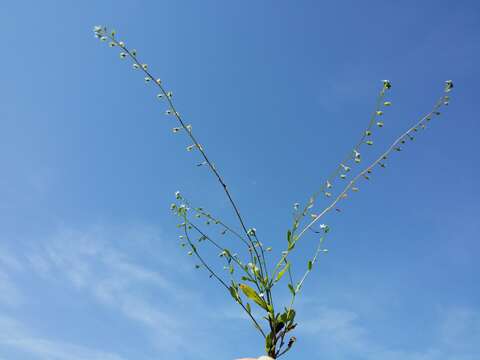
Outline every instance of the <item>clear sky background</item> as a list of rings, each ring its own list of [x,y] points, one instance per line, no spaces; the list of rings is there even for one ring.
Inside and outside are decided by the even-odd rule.
[[[388,98],[394,105],[385,112],[385,126],[367,150],[373,157],[431,108],[442,92],[445,79],[456,82],[450,106],[412,143],[389,161],[388,166],[342,206],[342,212],[324,218],[332,229],[327,242],[328,252],[305,285],[298,304],[297,348],[284,359],[371,360],[480,360],[479,211],[479,144],[478,97],[480,53],[480,3],[476,1],[278,1],[0,1],[0,167],[0,360],[211,360],[262,355],[263,344],[227,293],[194,266],[194,262],[178,244],[176,220],[168,210],[175,191],[180,189],[198,205],[233,221],[220,188],[206,169],[194,167],[199,154],[185,152],[186,138],[172,134],[173,120],[166,117],[152,87],[110,48],[93,38],[92,25],[103,24],[116,28],[121,39],[127,42],[174,93],[176,104],[226,179],[248,222],[277,254],[284,248],[294,202],[304,202],[352,147],[368,121],[384,78],[393,82]],[[316,244],[312,236],[299,247],[293,272],[298,278]],[[218,261],[213,250],[207,258]]]

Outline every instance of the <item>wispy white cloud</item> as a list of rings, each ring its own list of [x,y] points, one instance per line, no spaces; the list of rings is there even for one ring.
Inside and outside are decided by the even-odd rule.
[[[15,285],[8,274],[0,269],[0,303],[12,307],[19,306],[23,301],[23,297],[21,293]]]
[[[63,227],[53,236],[35,247],[30,253],[25,255],[30,267],[45,280],[63,288],[81,292],[101,306],[117,312],[144,332],[151,348],[160,351],[163,355],[196,352],[201,348],[208,348],[208,330],[192,327],[199,314],[204,314],[198,295],[181,285],[181,279],[192,274],[179,268],[176,256],[152,256],[152,242],[166,254],[167,244],[159,238],[159,230],[145,225],[119,228],[93,227],[86,230],[77,230]],[[195,347],[185,339],[195,337]],[[200,359],[202,355],[195,354]],[[185,259],[180,260],[184,265]]]
[[[480,358],[480,349],[477,344],[480,337],[480,314],[474,310],[461,308],[452,308],[444,310],[441,314],[437,323],[432,325],[431,331],[434,335],[434,340],[429,347],[415,350],[390,347],[375,340],[372,335],[365,326],[360,325],[360,318],[356,313],[349,310],[318,306],[315,314],[302,321],[298,331],[311,338],[315,338],[320,348],[320,353],[324,356],[337,359],[363,358],[371,360],[475,360]]]
[[[0,304],[11,306],[17,306],[21,304],[23,300],[20,290],[15,286],[14,282],[11,277],[10,273],[13,272],[20,271],[22,267],[21,263],[9,252],[5,248],[0,248]]]
[[[6,269],[18,271],[22,269],[23,267],[21,263],[14,255],[10,253],[7,249],[0,247],[0,267],[6,268]]]
[[[61,328],[54,327],[42,330],[37,337],[33,331],[40,330],[35,323],[39,318],[31,323],[24,317],[17,317],[18,311],[23,306],[45,307],[45,313],[56,312],[51,306],[51,295],[56,294],[67,299],[78,298],[79,304],[86,305],[96,310],[82,317],[82,328],[88,329],[90,315],[94,316],[92,324],[99,322],[96,317],[115,312],[120,316],[114,317],[120,326],[121,337],[132,331],[137,341],[141,341],[142,357],[158,354],[183,359],[194,357],[200,360],[208,358],[209,348],[218,342],[211,336],[211,332],[221,320],[205,311],[200,295],[189,290],[184,284],[190,282],[193,272],[177,265],[186,263],[184,258],[177,259],[169,243],[162,238],[158,229],[150,226],[134,225],[117,227],[111,226],[97,226],[80,230],[64,226],[59,229],[51,236],[22,244],[22,253],[0,251],[0,304],[9,316],[0,318],[0,349],[12,348],[15,354],[27,353],[36,358],[54,360],[100,359],[116,360],[122,358],[114,353],[90,350],[87,345],[95,331],[82,338],[71,337],[63,338]],[[65,324],[77,320],[78,313],[61,312],[57,320]],[[28,331],[13,319],[21,320],[21,324],[29,325]],[[32,283],[36,284],[33,289],[24,286]],[[99,333],[107,339],[109,335]],[[112,344],[119,340],[112,338]]]
[[[12,318],[0,315],[0,344],[3,348],[8,347],[25,354],[28,354],[39,360],[125,360],[122,356],[114,353],[98,350],[63,342],[54,341],[37,336],[28,331],[25,327]]]
[[[161,298],[156,300],[155,304],[148,300],[155,294],[168,294],[168,298],[164,295],[165,302],[189,298],[190,293],[158,272],[136,263],[123,252],[117,249],[114,244],[115,232],[104,228],[97,227],[84,231],[80,231],[64,228],[43,245],[42,249],[28,256],[31,265],[45,277],[57,280],[67,280],[74,288],[84,291],[101,304],[117,310],[127,318],[149,328],[155,339],[163,338],[162,344],[168,343],[170,348],[174,348],[183,342],[182,334],[182,327],[177,318],[169,313]],[[133,231],[138,236],[147,236],[139,231]],[[129,239],[135,241],[140,239]]]

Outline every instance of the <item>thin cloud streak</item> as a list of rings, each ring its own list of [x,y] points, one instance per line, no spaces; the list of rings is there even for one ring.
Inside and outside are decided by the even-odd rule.
[[[431,331],[436,334],[433,344],[427,348],[414,351],[388,347],[375,341],[367,328],[358,324],[360,318],[356,313],[348,310],[322,306],[318,306],[316,314],[302,321],[299,332],[318,341],[319,355],[340,359],[349,359],[355,356],[359,356],[373,360],[474,360],[480,358],[480,351],[478,347],[478,340],[480,336],[480,314],[470,309],[460,308],[450,308],[442,311],[437,324],[432,325]]]
[[[36,336],[30,332],[21,324],[12,318],[0,315],[0,327],[2,330],[0,334],[0,344],[4,347],[13,348],[20,352],[28,354],[39,360],[126,360],[125,358],[117,354],[89,348],[69,343],[54,341]]]

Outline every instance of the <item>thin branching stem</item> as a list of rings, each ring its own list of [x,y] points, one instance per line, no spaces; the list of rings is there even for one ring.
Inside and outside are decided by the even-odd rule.
[[[302,230],[297,236],[297,240],[304,235],[305,232],[309,229],[319,220],[327,213],[332,210],[339,201],[343,199],[345,194],[351,189],[360,178],[364,176],[369,172],[377,165],[387,158],[389,154],[393,152],[397,148],[400,143],[412,133],[416,131],[417,128],[423,124],[434,115],[435,115],[436,111],[443,103],[444,96],[437,102],[432,111],[426,115],[400,136],[396,139],[386,151],[372,163],[351,180],[344,188],[341,193],[337,196],[333,202],[319,214],[306,226]]]
[[[188,231],[188,224],[187,226],[188,221],[186,215],[184,215],[184,227],[183,225],[185,237],[191,248],[193,252],[202,264],[212,276],[220,282],[222,286],[224,286],[230,293],[230,288],[220,276],[215,273],[211,267],[210,267],[199,253],[196,247],[192,242],[189,236]],[[265,333],[262,328],[252,314],[247,309],[241,301],[236,301],[243,309],[248,315],[254,324],[256,328],[257,328],[264,338],[266,338]]]
[[[229,253],[227,256],[233,260],[243,272],[245,272],[248,276],[254,283],[259,291],[262,291],[259,284],[257,279],[254,277],[252,277],[250,273],[246,270],[244,266],[236,257],[232,255],[228,249],[226,249],[220,245],[207,234],[200,229],[197,225],[187,219],[187,223],[192,226],[193,230],[194,229],[203,237],[219,250],[223,251],[227,250]]]
[[[187,147],[187,151],[198,150],[203,160],[198,166],[207,166],[221,186],[240,226],[236,230],[213,216],[202,208],[191,207],[189,201],[177,192],[175,197],[183,202],[179,205],[175,203],[170,207],[183,221],[178,227],[183,228],[184,236],[179,236],[187,240],[180,245],[190,247],[189,255],[195,255],[199,262],[196,267],[205,268],[209,275],[223,286],[248,315],[255,327],[264,338],[268,355],[278,359],[290,350],[297,339],[292,336],[286,345],[285,336],[296,327],[295,319],[296,313],[293,308],[296,298],[309,274],[323,251],[322,246],[329,227],[323,223],[318,232],[312,227],[330,211],[337,208],[338,203],[349,195],[350,191],[354,192],[359,190],[355,186],[362,178],[369,179],[369,175],[376,167],[385,167],[384,162],[393,151],[401,151],[400,144],[404,144],[408,139],[413,140],[412,134],[422,128],[435,116],[439,115],[438,109],[443,105],[448,105],[449,97],[445,95],[435,104],[433,109],[394,141],[378,158],[365,168],[355,167],[357,174],[348,183],[331,190],[338,178],[346,179],[354,164],[361,163],[360,147],[364,144],[373,145],[372,134],[374,125],[383,126],[383,108],[392,104],[388,101],[384,102],[385,94],[392,86],[388,80],[383,80],[383,86],[377,98],[374,112],[360,138],[353,148],[319,188],[309,199],[305,206],[294,205],[295,210],[292,227],[287,232],[288,247],[283,253],[270,274],[268,267],[264,246],[257,235],[256,229],[247,227],[243,216],[223,178],[192,131],[191,125],[187,125],[176,109],[172,99],[173,94],[165,89],[160,79],[156,79],[148,69],[147,65],[138,61],[136,50],[129,50],[122,41],[116,40],[114,31],[108,32],[106,27],[96,26],[94,30],[97,37],[104,41],[110,40],[110,46],[121,48],[120,58],[132,58],[134,68],[142,71],[145,76],[145,81],[154,83],[160,91],[157,96],[166,100],[168,107],[166,114],[173,115],[178,124],[172,132],[184,131],[192,143]],[[298,241],[309,231],[317,234],[322,233],[313,256],[308,262],[307,269],[295,285],[289,258]],[[194,218],[206,218],[206,225],[217,224],[223,236],[228,232],[241,241],[247,247],[251,263],[244,264],[238,255],[223,246],[216,236],[212,237],[198,225],[189,219],[189,210]],[[226,259],[231,280],[231,285],[218,274],[205,260],[200,254],[191,237],[201,235],[198,241],[206,241],[220,251],[219,256]],[[290,305],[276,315],[275,311],[272,289],[282,279],[288,270],[288,286],[291,292]],[[265,319],[270,327],[269,332],[265,332],[251,312],[250,299],[266,311]],[[312,214],[312,209],[317,206],[316,201],[320,194],[324,194],[332,202],[319,213]],[[243,281],[255,283],[256,290],[246,284],[236,282],[236,276],[241,276]],[[453,87],[453,82],[447,80],[444,92],[448,93]],[[311,216],[312,220],[307,223],[306,216]],[[236,267],[240,267],[241,271],[236,273]],[[240,290],[244,293],[241,297]]]
[[[210,214],[209,212],[205,212],[203,208],[193,207],[188,199],[187,200],[183,194],[182,195],[182,199],[184,203],[196,212],[220,225],[226,230],[234,235],[248,247],[250,246],[250,245],[247,240],[230,226],[224,223],[224,222]]]
[[[389,87],[389,83],[384,80],[384,84],[377,98],[376,103],[375,109],[370,118],[367,128],[364,130],[360,139],[354,147],[353,150],[358,151],[361,146],[370,135],[368,135],[371,131],[374,125],[378,115],[378,111],[380,110],[386,91]],[[333,184],[335,179],[342,171],[346,165],[353,157],[353,152],[351,149],[342,161],[321,186],[310,198],[310,202],[312,206],[318,196],[326,192],[328,185],[326,184]],[[302,211],[297,214],[294,219],[294,223],[301,222],[302,218],[307,214],[309,209],[311,208],[310,204],[307,204]],[[294,234],[296,229],[296,226],[291,233]]]
[[[198,150],[206,163],[219,182],[230,203],[241,226],[255,252],[258,259],[260,259],[258,252],[246,226],[243,218],[236,203],[233,198],[225,182],[207,155],[204,149],[193,134],[191,130],[184,121],[176,109],[172,100],[172,96],[165,89],[148,70],[137,58],[123,43],[119,42],[112,36],[105,31],[105,34],[114,44],[120,48],[132,58],[134,62],[145,74],[160,90],[168,103],[170,109],[180,125],[194,144],[196,149]],[[266,271],[261,264],[260,268],[262,277]]]
[[[443,105],[445,96],[442,96],[437,102],[434,107],[433,110],[423,117],[410,128],[395,140],[385,152],[349,182],[330,205],[317,215],[315,217],[312,221],[301,230],[299,234],[295,236],[293,241],[296,243],[305,233],[308,230],[316,223],[327,213],[334,209],[338,202],[344,199],[345,195],[356,183],[360,178],[365,177],[367,173],[371,172],[373,168],[387,158],[389,154],[398,149],[398,145],[407,138],[414,132],[418,131],[418,128],[422,126],[434,116],[437,115],[437,110]],[[275,274],[281,266],[292,250],[287,249],[283,254],[274,271],[273,274]]]

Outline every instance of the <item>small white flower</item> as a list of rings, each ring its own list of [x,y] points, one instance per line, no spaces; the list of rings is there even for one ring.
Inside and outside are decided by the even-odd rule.
[[[182,197],[180,191],[176,191],[175,194],[175,198],[177,199],[181,199]]]
[[[329,230],[329,226],[325,224],[321,224],[320,227],[320,229],[324,231],[324,233],[327,233]]]
[[[360,153],[356,150],[353,150],[355,158],[360,157]]]

